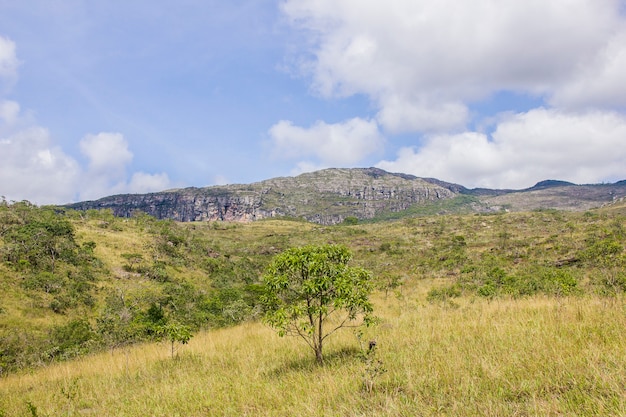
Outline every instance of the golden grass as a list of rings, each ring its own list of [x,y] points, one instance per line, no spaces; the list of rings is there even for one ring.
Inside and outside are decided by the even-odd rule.
[[[260,323],[249,323],[234,328],[214,330],[195,335],[173,360],[166,344],[145,344],[0,378],[0,417],[15,416],[376,416],[626,416],[626,306],[624,298],[552,298],[538,297],[516,300],[463,298],[437,305],[425,302],[429,289],[449,283],[450,278],[427,278],[415,265],[424,258],[420,252],[436,244],[441,236],[465,235],[471,257],[498,246],[502,232],[510,233],[510,247],[521,241],[530,256],[548,260],[567,258],[593,227],[607,224],[600,216],[576,223],[579,214],[566,215],[577,226],[570,230],[554,218],[565,215],[549,212],[495,216],[466,216],[417,218],[399,222],[331,228],[306,223],[271,221],[240,225],[197,223],[181,225],[199,230],[217,252],[234,257],[255,256],[306,243],[346,242],[354,250],[356,263],[361,263],[377,275],[399,275],[405,284],[387,297],[376,295],[376,312],[381,318],[381,324],[365,333],[378,341],[378,356],[387,372],[377,376],[357,355],[357,339],[351,331],[336,334],[325,349],[326,365],[316,367],[313,355],[301,340],[280,337]],[[77,224],[77,241],[95,240],[97,255],[111,272],[123,269],[122,253],[143,252],[154,239],[130,221],[115,220],[116,228],[103,229],[96,220]],[[16,313],[26,299],[13,278],[0,301],[7,314],[43,327],[45,321],[64,319],[56,316],[28,317]],[[156,284],[145,278],[125,279],[118,277],[98,284],[138,293],[155,291]],[[207,278],[204,271],[182,266],[171,273],[194,282]],[[398,253],[380,251],[382,243],[389,243]],[[431,271],[428,277],[445,276],[445,272]],[[366,380],[374,384],[370,393],[365,387]],[[10,273],[1,265],[0,274]],[[19,323],[11,318],[11,328]]]
[[[455,305],[434,305],[423,302],[424,292],[419,285],[405,291],[402,297],[376,297],[377,310],[382,320],[376,328],[366,330],[367,336],[377,338],[379,357],[387,371],[379,376],[370,376],[374,385],[371,393],[363,387],[369,371],[357,354],[357,338],[349,331],[336,334],[327,347],[325,366],[317,367],[307,346],[297,339],[281,338],[262,324],[250,323],[229,329],[221,329],[198,334],[172,359],[165,344],[150,344],[92,356],[0,380],[0,416],[32,415],[28,404],[35,406],[39,416],[84,415],[117,416],[473,416],[626,415],[626,312],[624,299],[576,298],[538,298],[493,301],[462,299]]]

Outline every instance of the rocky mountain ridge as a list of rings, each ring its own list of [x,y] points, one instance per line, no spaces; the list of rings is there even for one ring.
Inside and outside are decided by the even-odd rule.
[[[146,194],[129,194],[110,196],[98,200],[75,203],[66,206],[77,210],[100,209],[111,209],[116,216],[131,217],[135,211],[141,211],[161,219],[167,218],[182,222],[219,220],[223,221],[244,222],[281,217],[296,218],[327,225],[340,223],[349,217],[368,220],[391,214],[401,215],[419,212],[420,207],[441,206],[443,211],[488,212],[506,209],[514,211],[547,208],[571,210],[585,210],[600,206],[626,196],[626,180],[613,184],[577,185],[560,181],[543,181],[525,190],[468,189],[460,185],[429,178],[422,178],[400,173],[390,173],[377,168],[364,168],[342,169],[332,168],[291,177],[281,177],[250,184],[223,185],[200,188],[193,187]],[[458,204],[444,204],[458,200]]]

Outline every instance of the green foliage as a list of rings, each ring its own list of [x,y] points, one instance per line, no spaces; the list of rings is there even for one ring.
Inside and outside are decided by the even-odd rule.
[[[76,212],[50,207],[37,207],[27,202],[0,204],[0,283],[5,291],[0,300],[4,312],[0,316],[0,374],[95,350],[160,339],[159,328],[171,322],[187,326],[191,331],[233,325],[263,316],[267,291],[263,275],[274,256],[289,248],[333,242],[348,245],[354,255],[353,263],[372,272],[376,279],[367,283],[386,295],[402,284],[408,294],[421,278],[435,279],[434,289],[422,293],[428,301],[454,307],[459,296],[499,297],[564,296],[594,291],[604,295],[620,295],[626,291],[626,270],[624,216],[618,213],[588,212],[583,214],[543,210],[531,213],[500,213],[493,215],[411,217],[399,222],[363,223],[358,227],[326,226],[271,220],[245,225],[222,222],[181,223],[159,220],[138,212],[131,218],[115,218],[110,210]],[[58,329],[81,318],[91,325],[92,336],[87,343],[65,347],[52,335],[63,333]],[[323,326],[328,331],[350,313],[339,308]],[[303,314],[301,330],[308,338],[318,329]],[[358,325],[361,320],[346,321],[347,325]],[[307,310],[302,306],[291,313]],[[332,303],[324,308],[336,309]],[[446,211],[441,205],[436,212]]]
[[[152,327],[149,319],[154,316],[147,314],[142,318],[141,311],[138,301],[135,297],[130,297],[120,291],[110,291],[104,301],[104,306],[102,310],[96,318],[96,331],[100,337],[103,345],[106,347],[113,348],[123,346],[146,339]],[[144,320],[146,315],[149,320]]]
[[[318,363],[323,363],[323,344],[327,337],[344,327],[371,323],[373,308],[369,298],[372,289],[371,274],[362,268],[347,266],[352,257],[348,249],[341,245],[310,245],[289,249],[273,258],[264,276],[265,292],[263,299],[266,310],[265,322],[278,330],[280,336],[289,335],[300,336],[314,351]]]
[[[10,328],[6,329],[0,329],[0,377],[9,373],[26,367],[38,361],[40,358],[39,352],[45,349],[41,341],[35,338],[34,334],[25,332],[18,328]]]
[[[427,301],[432,303],[437,302],[447,302],[454,298],[460,297],[462,295],[461,286],[458,284],[453,284],[453,285],[430,289],[427,295]]]
[[[377,284],[377,288],[385,292],[385,297],[387,297],[389,292],[398,289],[402,284],[402,277],[396,274],[384,273],[379,279]]]
[[[401,211],[384,213],[367,222],[387,221],[408,218],[415,216],[429,216],[443,214],[459,214],[470,213],[475,210],[471,207],[480,204],[480,200],[474,196],[460,194],[452,198],[441,199],[422,204],[417,204],[405,210]]]
[[[192,336],[191,330],[189,327],[176,322],[170,322],[158,328],[157,334],[164,339],[170,342],[171,348],[171,357],[174,358],[176,351],[176,344],[179,343],[184,345],[188,343]]]
[[[464,289],[475,292],[480,296],[488,298],[499,296],[519,297],[540,294],[555,296],[577,295],[581,292],[578,274],[571,270],[551,266],[531,265],[515,271],[507,271],[505,260],[495,257],[486,257],[482,262],[468,266],[462,270],[462,274],[458,282]]]
[[[134,272],[138,270],[140,265],[144,259],[142,253],[124,253],[120,255],[128,262],[124,265],[124,269],[129,272]]]
[[[74,319],[64,325],[53,328],[50,335],[52,347],[46,352],[46,356],[50,359],[65,359],[77,356],[89,352],[91,344],[95,343],[96,336],[88,321],[84,319]]]
[[[167,268],[166,262],[162,261],[154,261],[152,265],[144,268],[140,268],[138,271],[148,278],[157,282],[163,283],[170,282],[172,279],[168,273]]]
[[[74,239],[74,229],[72,223],[67,219],[59,215],[51,208],[40,209],[34,206],[25,203],[12,208],[13,216],[9,224],[4,224],[3,237],[5,244],[2,255],[4,259],[18,269],[25,266],[30,269],[54,272],[58,262],[63,261],[75,264],[78,250],[78,246]],[[3,211],[8,209],[3,206]]]
[[[35,405],[30,401],[26,401],[26,404],[29,411],[32,417],[39,417],[40,415],[38,411],[38,407]]]
[[[102,268],[102,264],[94,255],[96,243],[90,240],[81,245],[76,242],[74,226],[70,218],[62,211],[49,207],[40,208],[25,202],[0,206],[0,221],[2,221],[2,238],[4,245],[0,246],[0,255],[22,278],[21,284],[23,288],[34,293],[40,292],[54,296],[49,303],[50,308],[59,314],[78,305],[93,306],[94,302],[92,282],[96,279],[96,275]]]
[[[596,270],[593,280],[601,294],[610,295],[626,292],[626,255],[624,247],[624,234],[621,224],[612,223],[612,228],[607,235],[609,236],[599,239],[591,238],[586,248],[582,251],[581,256],[585,263]]]
[[[345,225],[356,225],[359,223],[359,219],[357,217],[353,216],[347,216],[343,221],[342,223]]]

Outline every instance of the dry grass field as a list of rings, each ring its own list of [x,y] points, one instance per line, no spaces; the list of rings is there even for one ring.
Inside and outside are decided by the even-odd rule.
[[[295,339],[281,338],[261,323],[247,323],[236,327],[203,332],[197,335],[171,359],[167,345],[154,343],[93,355],[30,372],[24,372],[0,379],[0,409],[3,416],[295,416],[558,416],[618,416],[626,414],[626,305],[622,298],[608,300],[595,297],[557,298],[536,297],[519,300],[461,300],[453,307],[425,302],[419,287],[407,289],[401,297],[375,297],[381,321],[377,326],[366,330],[366,337],[377,339],[377,363],[366,363],[357,356],[359,344],[355,334],[348,331],[338,333],[329,346],[325,366],[317,366],[307,347]]]
[[[95,283],[95,305],[53,314],[44,305],[50,295],[23,290],[22,277],[5,264],[0,271],[6,289],[0,297],[0,330],[14,329],[23,321],[25,328],[45,335],[46,328],[83,315],[94,324],[111,290],[126,294],[159,295],[163,284],[129,268],[124,254],[137,251],[148,261],[158,255],[166,264],[169,284],[186,281],[207,291],[231,275],[261,276],[263,267],[273,255],[287,248],[308,243],[343,243],[354,252],[354,263],[373,271],[377,288],[372,297],[380,323],[364,330],[360,338],[350,328],[334,334],[325,348],[325,365],[318,366],[310,349],[298,338],[281,338],[252,314],[239,324],[203,326],[172,358],[169,343],[148,341],[120,347],[105,348],[71,359],[24,367],[0,377],[0,416],[376,416],[626,416],[626,299],[622,288],[625,224],[622,208],[585,214],[547,211],[480,216],[427,216],[382,223],[329,227],[294,221],[267,221],[243,225],[201,223],[176,225],[176,231],[186,239],[185,252],[200,249],[196,255],[167,254],[153,249],[159,243],[143,220],[107,219],[108,227],[102,227],[102,219],[74,218],[77,242],[95,241],[95,254],[104,266]],[[364,344],[375,338],[376,351],[366,356]],[[211,261],[200,268],[203,258]]]

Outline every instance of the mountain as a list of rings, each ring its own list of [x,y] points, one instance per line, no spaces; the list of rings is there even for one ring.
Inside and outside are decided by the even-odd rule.
[[[327,225],[340,223],[350,216],[365,220],[413,215],[423,212],[490,212],[502,210],[519,211],[541,209],[586,210],[601,206],[626,196],[626,181],[610,184],[580,185],[554,180],[543,181],[528,189],[513,190],[469,189],[463,186],[431,178],[422,178],[400,173],[392,173],[376,168],[336,169],[332,168],[290,177],[279,177],[255,183],[178,189],[146,194],[129,194],[110,196],[98,200],[75,203],[66,206],[78,210],[111,209],[116,216],[129,217],[136,211],[141,211],[161,219],[167,218],[182,222],[213,220],[245,222],[277,217],[296,218]]]

